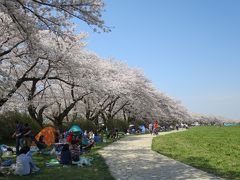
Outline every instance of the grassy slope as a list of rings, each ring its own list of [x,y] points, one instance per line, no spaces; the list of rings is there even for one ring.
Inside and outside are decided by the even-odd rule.
[[[111,175],[108,168],[100,154],[97,153],[97,149],[98,150],[107,145],[111,143],[105,143],[100,146],[97,146],[92,149],[91,153],[83,156],[85,156],[94,158],[93,163],[92,161],[92,166],[88,167],[79,167],[75,166],[63,167],[61,165],[53,167],[46,167],[45,163],[50,161],[51,157],[44,156],[37,154],[33,156],[34,161],[41,170],[40,172],[33,174],[29,176],[18,176],[0,177],[0,179],[22,180],[33,179],[45,179],[43,180],[52,179],[85,179],[106,180],[112,180],[114,179]]]
[[[198,168],[217,175],[230,179],[240,179],[240,127],[196,127],[184,132],[169,134],[164,136],[160,136],[153,139],[152,149],[162,154]]]

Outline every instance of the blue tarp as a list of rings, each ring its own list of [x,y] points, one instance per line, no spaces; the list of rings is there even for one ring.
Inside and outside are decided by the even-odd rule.
[[[224,126],[240,126],[240,123],[224,123]]]
[[[8,146],[4,144],[0,145],[0,151],[2,152],[6,152],[8,148]]]
[[[98,144],[102,142],[102,140],[100,136],[95,136],[94,139],[94,141]]]
[[[143,133],[144,134],[146,130],[145,126],[143,125],[139,126],[140,130],[141,128],[141,133]]]

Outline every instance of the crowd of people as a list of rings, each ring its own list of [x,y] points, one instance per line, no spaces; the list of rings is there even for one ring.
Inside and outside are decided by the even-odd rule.
[[[47,149],[48,145],[45,143],[44,136],[45,135],[41,135],[37,140],[31,129],[27,123],[23,125],[20,122],[16,121],[16,128],[14,133],[11,137],[16,139],[16,147],[14,150],[16,153],[16,163],[11,165],[11,173],[18,175],[27,175],[33,172],[36,172],[40,170],[33,162],[32,155],[32,151],[31,149],[33,144],[35,143],[38,152],[43,155],[51,155],[56,157],[60,164],[65,165],[77,164],[80,159],[81,154],[88,153],[95,144],[95,141],[99,141],[99,137],[97,133],[93,133],[93,131],[87,132],[88,131],[83,132],[79,132],[67,131],[61,134],[59,130],[56,130],[55,135],[55,142]]]
[[[154,124],[150,123],[149,126],[149,130],[150,134],[153,134],[158,135],[159,129],[160,125],[159,127],[158,121],[154,121]]]
[[[36,142],[35,143],[39,150],[45,149],[47,146],[44,142],[44,136],[40,136],[39,140],[36,140],[36,139],[31,129],[28,124],[29,123],[22,124],[17,121],[16,122],[16,128],[14,133],[11,137],[16,139],[16,155],[19,155],[20,153],[20,149],[24,148],[22,147],[26,147],[30,148],[32,144],[32,142]]]
[[[178,131],[180,128],[184,128],[188,129],[188,125],[180,123],[181,124],[176,124],[175,126],[171,125],[165,126],[160,126],[158,122],[159,121],[154,121],[153,125],[151,122],[148,127],[150,134],[157,135],[159,135],[157,134],[161,131],[165,131],[176,130]]]
[[[102,137],[92,131],[88,132],[86,131],[80,132],[67,131],[63,133],[56,129],[54,142],[50,150],[45,142],[44,135],[40,135],[37,140],[31,129],[26,122],[24,125],[16,121],[16,128],[14,134],[11,136],[16,139],[16,149],[15,151],[17,156],[16,163],[12,166],[12,170],[13,174],[18,175],[27,175],[33,172],[36,172],[40,170],[33,162],[32,158],[32,154],[31,147],[34,141],[39,153],[45,155],[54,155],[60,164],[65,165],[77,164],[79,162],[81,154],[89,152],[96,142],[104,141]],[[158,135],[159,131],[163,130],[164,127],[160,127],[158,121],[154,121],[154,123],[149,123],[148,129],[151,134]],[[108,132],[106,127],[102,127],[99,132],[104,130],[109,133],[106,133],[106,138],[110,138],[114,139],[118,138],[118,129],[114,129]],[[135,128],[132,124],[128,131],[131,132]],[[14,152],[10,147],[4,147],[9,151]],[[179,130],[179,125],[176,125],[175,129]],[[140,134],[141,129],[134,131],[134,135],[138,130]],[[1,151],[0,156],[1,158]]]

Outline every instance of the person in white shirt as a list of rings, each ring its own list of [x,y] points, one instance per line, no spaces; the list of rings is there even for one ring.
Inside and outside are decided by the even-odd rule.
[[[16,175],[20,175],[20,176],[24,175],[28,175],[29,174],[33,171],[37,171],[40,169],[38,168],[33,164],[31,155],[30,148],[28,146],[24,146],[20,151],[19,154],[16,159],[16,164],[14,170],[15,168],[14,174]]]
[[[149,131],[151,135],[153,132],[153,124],[151,122],[149,125]]]

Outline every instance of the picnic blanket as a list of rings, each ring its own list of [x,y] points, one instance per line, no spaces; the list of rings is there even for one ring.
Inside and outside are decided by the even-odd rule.
[[[73,160],[72,164],[75,165],[79,166],[80,167],[86,166],[90,166],[93,164],[91,163],[93,160],[93,158],[85,157],[80,157],[80,160],[75,162]],[[46,162],[46,166],[49,167],[56,166],[60,165],[59,161],[56,159],[51,159],[47,164]]]
[[[80,160],[76,162],[72,162],[72,164],[75,164],[79,166],[79,167],[86,166],[91,166],[92,164],[91,163],[93,160],[93,158],[85,157],[80,157]]]
[[[15,157],[15,155],[13,155],[13,153],[15,149],[15,148],[9,146],[2,144],[4,145],[0,145],[0,159],[1,157],[10,158]]]
[[[47,167],[52,166],[56,166],[60,165],[59,161],[56,159],[51,159],[50,162],[46,163],[46,166],[49,166]]]

